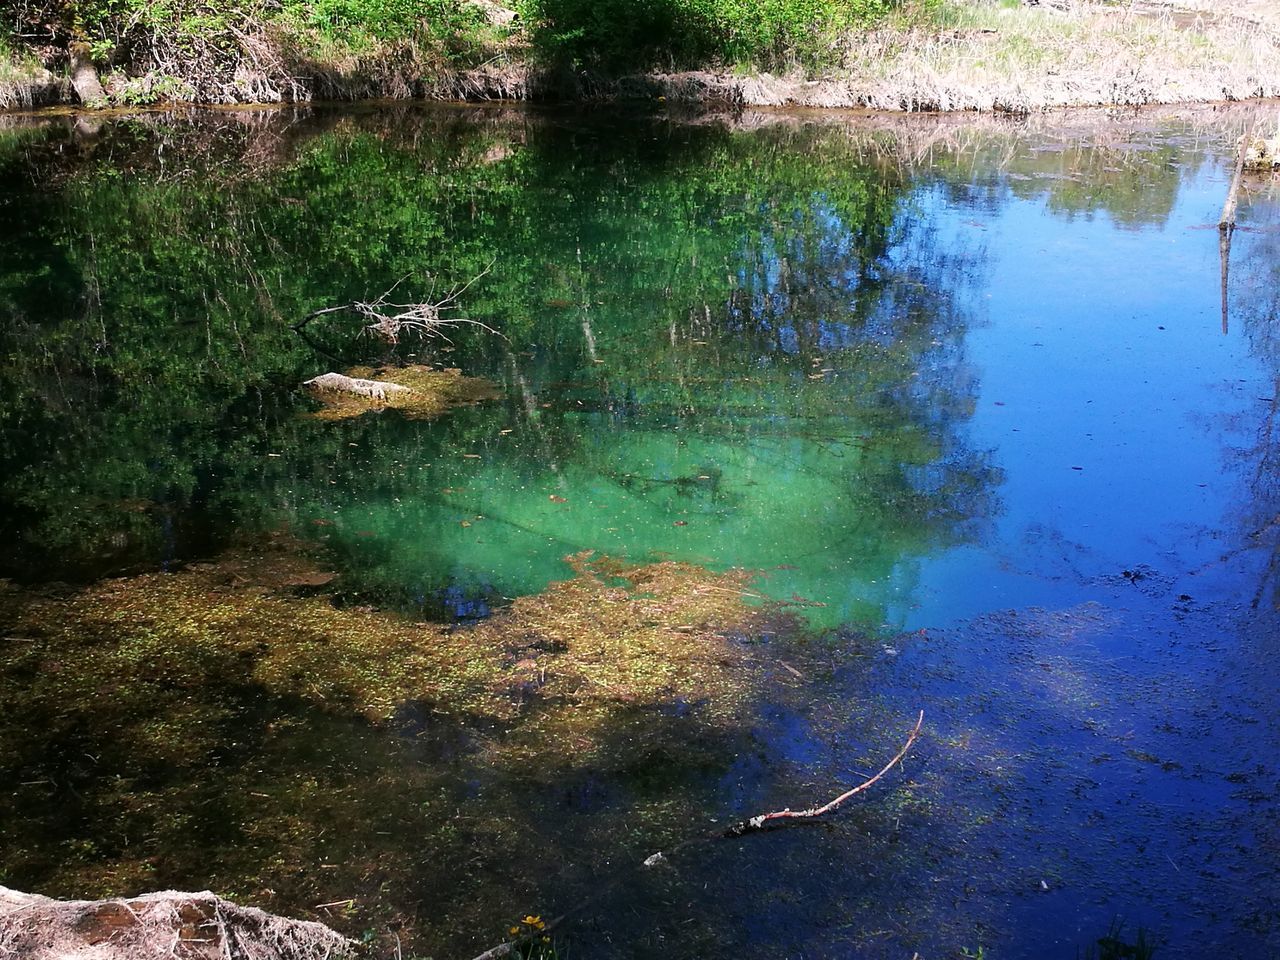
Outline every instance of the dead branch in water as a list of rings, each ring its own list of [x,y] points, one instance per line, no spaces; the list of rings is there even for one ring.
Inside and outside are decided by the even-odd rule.
[[[442,329],[449,326],[473,325],[499,336],[498,332],[481,321],[449,314],[460,310],[459,299],[474,283],[489,273],[493,264],[493,260],[481,272],[461,286],[451,289],[442,299],[411,303],[392,303],[390,297],[409,275],[405,275],[373,301],[355,301],[351,303],[317,310],[305,316],[293,329],[300,332],[311,320],[326,314],[347,311],[354,312],[366,321],[362,332],[374,335],[391,344],[398,343],[401,336],[409,332],[425,338],[439,337],[449,342]]]
[[[1247,152],[1254,139],[1257,125],[1255,120],[1248,133],[1242,135],[1238,143],[1238,154],[1234,173],[1219,221],[1219,230],[1226,233],[1234,230],[1238,197]]]
[[[306,381],[302,385],[317,391],[345,392],[375,400],[385,402],[390,395],[412,392],[411,388],[387,381],[381,381],[350,377],[342,374],[330,372]]]
[[[916,725],[910,733],[903,747],[878,773],[823,805],[798,811],[787,809],[758,815],[735,824],[726,830],[726,835],[735,836],[752,831],[764,829],[768,824],[781,821],[817,818],[833,811],[853,796],[869,788],[883,777],[904,758],[920,735],[925,713],[921,709]]]
[[[728,828],[688,839],[667,850],[654,853],[641,862],[640,867],[650,868],[668,860],[674,854],[695,845],[714,840],[741,836],[747,833],[781,827],[791,823],[808,822],[834,811],[852,797],[868,789],[884,777],[904,759],[921,734],[924,714],[921,709],[916,723],[899,752],[875,774],[824,804],[798,811],[788,809],[762,814],[734,824]],[[516,955],[522,946],[533,941],[534,936],[547,936],[574,915],[581,912],[603,897],[607,891],[618,885],[622,880],[615,879],[594,896],[539,927],[536,932],[495,946],[476,956],[473,960],[499,960]]]
[[[1229,309],[1228,280],[1231,242],[1236,224],[1236,212],[1242,176],[1245,168],[1246,157],[1255,139],[1257,124],[1256,119],[1247,133],[1241,136],[1238,143],[1238,154],[1234,173],[1219,221],[1220,290],[1222,332],[1226,336],[1229,326]]]

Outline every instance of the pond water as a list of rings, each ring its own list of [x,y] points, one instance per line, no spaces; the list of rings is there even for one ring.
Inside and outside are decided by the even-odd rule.
[[[573,957],[1008,957],[1086,957],[1104,937],[1155,939],[1158,957],[1280,955],[1280,665],[1280,195],[1269,182],[1247,182],[1224,291],[1217,230],[1235,139],[1262,107],[1014,122],[773,115],[698,120],[463,108],[374,107],[26,120],[0,130],[0,609],[0,883],[60,897],[206,888],[367,938],[379,956],[469,957],[500,941],[521,916],[576,912],[553,946]],[[501,396],[421,421],[387,410],[347,420],[320,420],[301,382],[326,371],[400,362],[459,369],[492,382]],[[635,869],[645,856],[743,815],[827,800],[892,757],[922,708],[926,733],[901,770],[821,825],[703,844],[655,869]],[[606,633],[623,650],[705,632],[716,656],[654,684],[644,672],[557,688],[557,666]],[[388,345],[341,312],[293,328],[309,312],[395,290],[392,300],[436,299],[467,284],[458,305],[483,324]],[[547,626],[565,607],[520,606],[566,580],[577,584],[576,628]],[[412,628],[441,653],[429,670],[385,639]],[[439,693],[461,658],[476,696],[463,704]],[[742,609],[642,606],[721,593]],[[687,648],[666,646],[642,667],[682,669]],[[640,612],[619,627],[610,606]]]

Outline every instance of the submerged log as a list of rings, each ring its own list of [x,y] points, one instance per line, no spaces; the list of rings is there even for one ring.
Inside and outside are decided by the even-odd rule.
[[[391,382],[352,377],[341,374],[330,372],[304,382],[304,386],[317,391],[343,392],[382,401],[393,395],[413,393],[411,388]]]
[[[356,944],[321,923],[283,918],[254,908],[238,906],[207,891],[196,893],[164,891],[131,898],[90,901],[63,901],[0,887],[0,956],[39,960],[270,960],[338,960],[356,957]]]
[[[1237,157],[1233,175],[1225,201],[1218,226],[1221,232],[1228,233],[1234,230],[1238,197],[1243,172],[1246,166],[1249,144],[1253,140],[1252,131],[1249,135],[1240,137],[1237,142]]]

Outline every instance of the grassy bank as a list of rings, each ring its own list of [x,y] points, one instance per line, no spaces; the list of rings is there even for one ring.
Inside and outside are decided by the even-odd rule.
[[[63,83],[53,74],[44,68],[31,50],[22,47],[8,38],[0,36],[0,109],[28,108],[64,100],[70,91],[63,91]]]
[[[91,64],[101,78],[106,104],[129,106],[171,101],[230,103],[373,98],[482,99],[619,98],[740,104],[920,110],[989,110],[1023,112],[1060,106],[1199,102],[1280,96],[1280,13],[1255,0],[1187,0],[1120,7],[1076,0],[1064,6],[1022,6],[1014,0],[780,0],[746,5],[729,0],[519,0],[511,10],[491,0],[241,0],[199,4],[191,0],[47,0],[43,9],[33,0],[0,30],[0,109],[79,100],[69,81],[77,63]]]

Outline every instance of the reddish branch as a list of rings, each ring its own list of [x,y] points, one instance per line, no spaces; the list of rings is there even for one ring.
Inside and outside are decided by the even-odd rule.
[[[665,852],[657,852],[645,859],[640,865],[647,868],[662,862],[671,855],[687,847],[708,841],[768,829],[771,825],[779,827],[796,820],[810,820],[832,812],[854,796],[866,790],[879,781],[904,759],[921,734],[924,713],[921,709],[916,723],[899,752],[874,775],[822,805],[798,811],[788,809],[762,814],[737,823],[725,830],[686,840]],[[546,924],[536,934],[543,937],[562,925],[572,916],[584,910],[603,896],[603,890],[611,889],[622,881],[616,879],[600,892]],[[498,945],[477,956],[473,960],[498,960],[516,955],[519,948],[534,939],[532,934]]]
[[[813,807],[798,811],[787,809],[758,815],[733,825],[726,830],[727,835],[735,836],[756,830],[764,829],[770,823],[799,819],[810,819],[822,816],[833,811],[853,796],[869,788],[886,775],[891,769],[902,761],[920,735],[925,714],[921,709],[917,722],[900,751],[877,773],[860,784],[848,790],[821,806]]]

